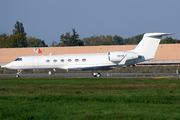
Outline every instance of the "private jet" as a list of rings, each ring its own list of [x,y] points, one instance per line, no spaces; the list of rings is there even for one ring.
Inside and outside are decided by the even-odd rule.
[[[15,69],[18,71],[16,75],[16,77],[20,77],[19,73],[23,70],[28,69],[63,69],[69,71],[80,71],[91,70],[94,77],[101,77],[101,74],[97,71],[100,70],[110,70],[118,67],[130,65],[136,65],[137,63],[149,60],[155,58],[155,54],[159,44],[162,36],[171,35],[174,33],[145,33],[143,37],[139,44],[132,50],[126,51],[112,51],[107,53],[87,54],[71,54],[55,55],[51,55],[31,56],[22,56],[9,63],[4,66],[2,66],[2,68]]]

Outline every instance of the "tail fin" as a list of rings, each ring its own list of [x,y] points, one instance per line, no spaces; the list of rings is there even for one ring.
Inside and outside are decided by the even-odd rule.
[[[144,34],[143,38],[140,42],[136,47],[134,50],[131,51],[136,52],[139,54],[137,55],[141,55],[143,56],[147,59],[151,59],[154,58],[156,51],[160,42],[162,36],[168,35],[172,35],[174,33],[148,33]]]

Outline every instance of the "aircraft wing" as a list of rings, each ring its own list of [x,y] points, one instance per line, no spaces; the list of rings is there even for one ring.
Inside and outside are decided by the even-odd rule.
[[[76,71],[91,70],[110,70],[116,68],[117,66],[121,66],[125,65],[125,64],[127,60],[128,55],[126,54],[122,59],[117,65],[101,65],[91,66],[93,65],[79,67],[73,66],[75,67],[72,66],[67,68],[69,69],[66,70],[71,71],[75,71],[76,69]]]
[[[66,70],[69,71],[77,71],[90,70],[110,70],[117,67],[117,65],[106,65],[104,66],[92,66],[78,67],[70,67]]]

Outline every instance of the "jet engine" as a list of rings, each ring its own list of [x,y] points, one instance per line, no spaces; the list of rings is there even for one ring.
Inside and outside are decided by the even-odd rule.
[[[116,62],[118,62],[121,61],[125,56],[127,61],[128,60],[137,59],[138,58],[138,54],[134,52],[128,51],[125,52],[121,51],[115,51],[111,52],[108,52],[108,57],[109,61]]]

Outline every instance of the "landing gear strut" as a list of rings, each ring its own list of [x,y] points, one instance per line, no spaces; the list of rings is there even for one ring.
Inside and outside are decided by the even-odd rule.
[[[17,73],[15,77],[18,78],[21,76],[19,74],[23,71],[21,70],[17,70]]]
[[[94,75],[94,77],[101,77],[101,74],[97,71],[99,70],[92,70],[92,75]]]

